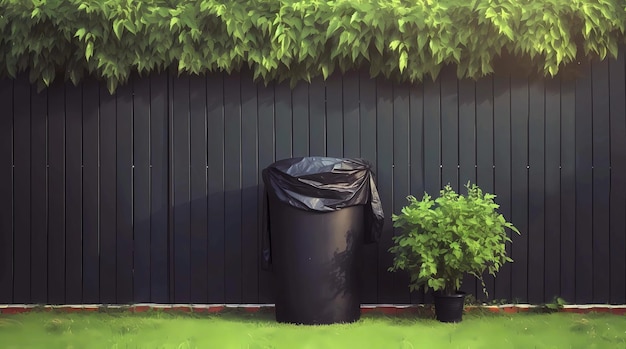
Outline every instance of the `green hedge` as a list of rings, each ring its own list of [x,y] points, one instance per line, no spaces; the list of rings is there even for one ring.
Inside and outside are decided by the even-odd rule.
[[[554,75],[565,65],[583,57],[617,56],[618,47],[624,40],[624,28],[626,20],[626,0],[300,0],[170,0],[0,0],[0,76],[14,76],[28,70],[32,81],[46,86],[60,74],[76,83],[87,73],[104,78],[112,91],[134,71],[145,74],[177,64],[179,72],[236,71],[248,65],[257,77],[267,81],[275,79],[308,80],[319,75],[326,77],[338,68],[342,71],[367,66],[373,76],[382,75],[400,80],[417,81],[429,76],[436,77],[443,65],[454,64],[460,77],[477,77],[493,72],[494,60],[504,52],[527,60],[543,74]]]

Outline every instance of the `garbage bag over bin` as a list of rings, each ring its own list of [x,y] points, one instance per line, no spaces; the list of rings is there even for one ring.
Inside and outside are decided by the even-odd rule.
[[[363,242],[369,243],[378,241],[383,223],[383,212],[369,163],[360,159],[343,159],[323,157],[309,157],[287,159],[276,162],[263,170],[266,198],[264,220],[263,265],[266,269],[271,262],[274,276],[276,321],[303,324],[324,324],[354,322],[360,318],[360,277],[362,259],[361,250]]]
[[[352,158],[310,157],[298,157],[277,161],[263,170],[263,176],[266,196],[270,192],[280,201],[290,206],[308,211],[327,212],[336,211],[349,206],[364,205],[366,212],[364,216],[365,222],[364,243],[373,243],[379,240],[384,220],[384,215],[370,163],[364,159]],[[269,217],[266,211],[265,218],[265,236],[263,240],[264,250],[264,264],[271,263],[271,255],[268,242],[269,234],[268,222]],[[264,206],[267,207],[267,201]]]

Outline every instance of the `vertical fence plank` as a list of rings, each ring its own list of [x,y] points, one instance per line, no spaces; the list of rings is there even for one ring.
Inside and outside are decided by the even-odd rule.
[[[309,85],[302,82],[297,85],[292,91],[293,115],[293,157],[309,156],[309,151]]]
[[[543,79],[533,79],[529,84],[528,151],[528,191],[528,249],[527,253],[528,287],[528,301],[534,304],[544,303],[544,235],[545,217],[544,213],[545,205],[545,183],[544,179],[545,171],[545,88]]]
[[[109,304],[117,302],[116,293],[116,212],[116,125],[117,121],[115,96],[108,93],[105,88],[100,88],[100,209],[100,303]]]
[[[488,77],[477,81],[476,86],[476,137],[477,141],[476,148],[476,183],[483,191],[494,193],[494,92],[494,82],[492,77]],[[494,279],[485,275],[486,289],[492,297],[507,298],[511,296],[498,290],[494,290]],[[482,286],[476,282],[477,289],[476,294],[479,299],[483,299],[484,297]],[[499,89],[498,94],[503,93]],[[506,216],[510,220],[510,214]],[[503,83],[499,82],[498,87]]]
[[[150,78],[144,77],[134,79],[133,90],[133,147],[132,151],[133,157],[133,185],[133,231],[134,235],[133,244],[134,251],[133,256],[133,301],[141,303],[150,302],[150,285],[151,281],[150,268],[150,208],[150,118]]]
[[[326,142],[327,137],[326,128],[326,117],[325,104],[326,106],[325,83],[320,77],[313,79],[309,87],[309,125],[310,155],[313,156],[326,156]]]
[[[274,105],[275,121],[275,136],[275,154],[276,160],[291,158],[293,155],[293,145],[292,130],[293,126],[292,113],[291,89],[287,82],[283,82],[275,85]]]
[[[610,304],[622,304],[626,302],[626,259],[623,252],[626,248],[626,214],[626,165],[626,105],[623,97],[626,93],[624,82],[626,78],[624,54],[624,48],[621,48],[617,59],[609,61],[609,84],[610,132],[610,227]]]
[[[31,286],[31,302],[38,304],[46,304],[48,299],[47,260],[47,253],[48,229],[47,214],[48,210],[47,203],[47,105],[47,89],[37,93],[35,86],[31,86],[31,160],[30,164],[31,170],[31,216],[31,268],[30,272]]]
[[[66,150],[66,185],[65,189],[66,215],[65,266],[66,281],[65,286],[65,301],[70,304],[78,304],[82,302],[82,224],[83,215],[82,210],[82,151],[82,115],[83,111],[82,104],[82,85],[77,86],[66,86],[66,138],[65,142]]]
[[[224,116],[225,124],[224,128],[225,140],[224,184],[225,198],[225,269],[227,277],[225,284],[225,303],[241,303],[242,293],[242,233],[241,216],[242,212],[241,205],[241,112],[240,75],[225,76],[224,89]],[[284,113],[277,113],[277,119],[285,120],[285,124],[291,124],[291,104],[284,104]],[[290,102],[291,94],[289,90],[281,90],[281,97]],[[289,128],[288,134],[291,135],[291,128]]]
[[[174,235],[173,239],[174,249],[174,303],[190,303],[190,298],[190,181],[189,167],[190,163],[190,154],[189,143],[190,139],[189,100],[189,76],[182,76],[174,80],[173,89],[173,134],[174,198]]]
[[[423,139],[424,149],[424,191],[434,197],[438,197],[442,185],[441,182],[441,99],[440,79],[434,82],[429,80],[424,83],[424,135]],[[429,295],[425,295],[424,302],[430,303],[433,298]],[[417,199],[421,199],[423,194],[421,192]]]
[[[376,139],[377,130],[376,127],[376,85],[375,80],[370,78],[368,72],[361,72],[359,79],[359,98],[360,132],[359,136],[360,142],[360,156],[370,162],[375,173],[376,165],[376,143],[371,140]],[[378,279],[378,244],[368,244],[363,247],[361,277],[363,286],[361,296],[361,303],[378,303],[377,281]],[[385,214],[389,214],[389,208],[383,208]],[[311,100],[311,108],[314,104]]]
[[[376,111],[377,113],[377,164],[378,188],[383,209],[386,210],[384,225],[378,248],[378,286],[379,302],[384,303],[393,303],[397,301],[394,298],[394,274],[387,272],[387,270],[392,264],[392,257],[388,250],[392,244],[393,228],[391,220],[391,216],[393,208],[393,168],[393,99],[392,86],[390,82],[381,79],[377,81]]]
[[[526,219],[525,213],[526,202],[516,181],[512,180],[512,165],[521,162],[525,164],[525,158],[512,158],[511,154],[515,154],[513,145],[512,130],[517,133],[522,132],[521,141],[524,142],[523,135],[527,134],[527,126],[512,126],[511,121],[527,120],[527,91],[525,81],[512,81],[507,77],[494,77],[494,119],[493,124],[494,136],[494,183],[493,192],[497,194],[496,202],[500,204],[500,212],[506,217],[512,217],[513,223]],[[511,264],[507,263],[500,270],[495,280],[495,292],[490,292],[490,296],[499,299],[510,299],[520,295],[512,294],[512,275],[516,275],[513,279],[523,284],[513,286],[513,291],[522,292],[521,296],[525,296],[525,284],[526,273],[524,269],[517,271],[514,262],[512,270]],[[515,241],[512,248],[507,243],[506,253],[516,259],[515,253],[523,251],[523,246],[515,247]],[[510,210],[517,208],[523,210],[517,215]],[[518,101],[519,105],[510,105],[513,100]],[[521,173],[513,172],[517,175],[526,173],[526,169]],[[512,192],[512,187],[518,191]],[[522,148],[527,145],[523,143]],[[514,219],[519,216],[517,221]]]
[[[258,195],[260,212],[263,214],[266,213],[267,205],[261,171],[274,162],[275,147],[274,138],[274,88],[272,84],[268,86],[258,86],[258,138],[259,173],[258,182],[260,183]],[[264,303],[269,303],[273,302],[273,293],[272,274],[270,270],[261,270],[259,276],[259,302]],[[263,222],[267,222],[268,216],[260,216],[260,229],[264,229]],[[312,118],[311,125],[313,125],[313,121],[324,116],[315,114],[311,111]],[[311,126],[311,139],[315,141],[313,126]],[[261,257],[263,256],[262,245],[260,244],[258,252]],[[313,91],[313,86],[317,86],[315,80],[310,90]],[[313,100],[313,94],[310,99]],[[314,107],[312,102],[311,107]]]
[[[560,187],[560,142],[561,136],[560,132],[561,110],[560,82],[559,78],[548,78],[545,84],[545,254],[545,282],[543,292],[543,300],[550,301],[560,294],[560,237],[561,233],[560,220],[560,198],[561,194]]]
[[[150,76],[150,301],[162,303],[171,302],[168,284],[168,205],[168,153],[167,149],[169,129],[167,116],[168,106],[168,77],[166,73]]]
[[[49,304],[65,304],[65,227],[65,144],[65,88],[62,83],[52,84],[49,90],[49,110],[48,145],[49,173],[48,182],[49,200],[48,205],[49,209],[48,226],[49,231],[48,238],[48,278]]]
[[[592,242],[593,246],[592,254],[593,258],[593,295],[592,302],[597,303],[609,303],[610,294],[610,269],[610,214],[610,117],[609,63],[607,59],[600,62],[594,61],[592,65],[592,159],[593,197],[592,202],[593,238]]]
[[[258,178],[261,170],[258,165],[258,118],[257,87],[254,82],[251,73],[246,73],[241,80],[241,136],[242,140],[241,144],[242,206],[241,216],[242,242],[242,303],[259,303],[259,256],[258,252],[259,244],[259,217]],[[306,135],[301,135],[306,141],[306,151],[308,155],[308,117],[307,118],[307,130]],[[308,105],[302,112],[308,116]],[[302,96],[308,100],[308,95]]]
[[[207,222],[207,150],[206,85],[206,78],[194,75],[190,77],[190,102],[190,184],[191,188],[190,195],[191,204],[190,259],[190,293],[190,300],[194,303],[207,303],[208,287],[207,275],[208,271],[207,258],[208,229]]]
[[[441,188],[441,141],[440,137],[441,113],[441,104],[440,99],[441,95],[440,84],[440,80],[434,81],[428,81],[424,82],[424,167],[425,178],[424,176],[425,191],[433,197],[437,197]]]
[[[343,76],[337,73],[330,76],[326,82],[326,112],[327,152],[327,156],[334,157],[343,157],[343,127],[343,117],[342,113],[343,109],[342,102],[343,104]]]
[[[399,213],[407,203],[406,196],[410,194],[410,153],[409,94],[409,86],[406,84],[393,84],[393,142],[392,149],[393,153],[392,157],[393,161],[392,167],[393,171],[392,183],[392,199],[393,201],[390,213]],[[410,294],[408,286],[410,280],[407,273],[396,272],[394,275],[392,292],[394,301],[401,303],[410,303]],[[400,234],[400,230],[394,229],[394,236]]]
[[[9,286],[0,287],[0,303],[7,304],[13,302],[13,199],[13,131],[14,127],[13,120],[13,106],[14,80],[4,79],[0,79],[0,103],[3,107],[3,111],[0,115],[0,284]]]
[[[17,303],[29,303],[31,299],[30,275],[31,213],[30,163],[31,145],[31,111],[30,86],[25,76],[19,76],[14,85],[13,101],[14,109],[13,113],[14,125],[14,186],[13,219],[14,223],[13,246],[14,255],[13,260],[13,301]]]
[[[132,82],[119,87],[116,93],[116,115],[117,119],[116,126],[116,209],[116,233],[117,237],[116,244],[117,261],[116,266],[117,281],[116,286],[116,302],[122,304],[131,303],[133,299],[133,241],[132,218],[132,124],[133,120],[132,109]]]
[[[593,188],[593,145],[592,132],[593,128],[592,113],[592,101],[591,68],[590,63],[584,61],[579,67],[583,73],[582,77],[578,78],[576,82],[575,103],[576,109],[575,113],[576,123],[575,127],[576,151],[576,241],[575,253],[576,257],[576,303],[587,303],[593,301],[593,257],[592,253],[593,233],[592,210]]]
[[[413,84],[410,88],[409,104],[410,112],[409,119],[410,129],[409,133],[410,151],[410,194],[421,200],[425,190],[424,187],[424,134],[423,130],[424,126],[424,88],[423,84]],[[411,303],[415,304],[424,303],[424,294],[422,290],[419,292],[411,292]],[[405,203],[408,203],[405,198]]]
[[[459,109],[458,82],[454,69],[444,68],[441,75],[441,150],[442,186],[450,184],[452,188],[458,192],[460,191],[459,184],[459,143]]]
[[[99,226],[99,122],[99,86],[97,81],[91,78],[83,83],[83,125],[82,129],[83,147],[83,187],[82,196],[83,208],[82,212],[83,222],[83,243],[82,247],[83,253],[82,259],[83,269],[82,281],[83,297],[83,303],[100,303],[100,288],[99,237],[100,233]]]
[[[575,256],[576,236],[576,226],[575,222],[576,212],[576,146],[575,139],[576,135],[575,114],[575,98],[576,82],[573,80],[565,80],[562,82],[561,103],[561,178],[561,201],[561,213],[560,217],[561,231],[561,262],[560,294],[567,302],[576,302],[575,298],[576,260]]]
[[[476,83],[468,79],[459,80],[458,91],[458,133],[459,181],[459,187],[463,187],[469,181],[476,184],[476,150],[477,146],[476,127],[477,94],[476,89]]]
[[[224,245],[225,241],[224,200],[224,90],[223,76],[209,76],[207,82],[207,90],[208,144],[208,194],[208,266],[208,279],[209,285],[208,303],[225,303],[225,256]]]
[[[476,184],[476,151],[477,147],[476,132],[476,86],[475,82],[469,79],[464,79],[459,81],[458,86],[458,146],[459,168],[459,190],[464,191],[463,186],[470,182]],[[463,279],[462,289],[467,293],[476,295],[476,278],[470,275],[466,275]]]
[[[342,96],[343,94],[343,156],[349,158],[360,157],[360,134],[359,111],[359,76],[357,71],[349,71],[343,75]]]

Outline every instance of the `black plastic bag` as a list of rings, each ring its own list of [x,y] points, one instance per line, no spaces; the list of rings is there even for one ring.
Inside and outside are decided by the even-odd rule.
[[[285,159],[275,162],[262,171],[266,195],[270,192],[280,201],[293,207],[308,211],[326,212],[339,210],[345,207],[360,205],[365,205],[365,227],[370,228],[364,232],[364,243],[373,243],[379,240],[384,220],[384,214],[369,162],[363,159],[319,157],[301,157]],[[263,243],[263,258],[265,263],[270,263],[269,240],[269,216],[267,210],[264,214],[265,225]],[[268,203],[265,199],[265,205],[267,209]]]

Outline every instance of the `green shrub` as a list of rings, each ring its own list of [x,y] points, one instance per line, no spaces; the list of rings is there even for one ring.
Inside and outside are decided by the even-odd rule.
[[[144,74],[177,66],[179,72],[198,73],[213,71],[232,72],[249,65],[256,77],[268,81],[275,79],[308,80],[319,75],[326,77],[337,69],[343,71],[368,66],[372,76],[382,75],[402,81],[417,81],[429,76],[436,77],[444,64],[456,65],[458,77],[478,77],[492,72],[494,59],[505,52],[528,59],[542,73],[555,75],[560,68],[584,55],[603,58],[610,54],[616,56],[623,37],[626,18],[624,1],[612,0],[590,1],[584,0],[255,0],[144,0],[0,0],[0,76],[14,76],[28,69],[31,81],[48,86],[59,74],[76,83],[87,73],[106,78],[111,91],[134,71]]]
[[[412,196],[408,197],[409,205],[404,207],[400,215],[393,215],[394,227],[399,228],[400,234],[392,238],[395,244],[389,251],[394,254],[393,266],[389,270],[407,270],[410,275],[410,290],[422,288],[452,294],[459,289],[465,273],[471,274],[480,280],[486,293],[482,276],[485,271],[493,276],[505,262],[513,262],[506,254],[505,243],[511,241],[504,228],[510,229],[519,234],[518,230],[497,211],[499,205],[494,202],[495,195],[484,193],[478,186],[467,183],[466,187],[468,191],[468,195],[459,195],[448,185],[440,192],[440,196],[434,200],[426,193],[421,201]]]

